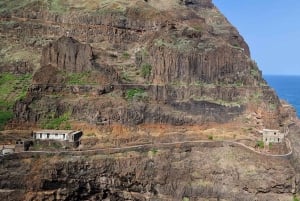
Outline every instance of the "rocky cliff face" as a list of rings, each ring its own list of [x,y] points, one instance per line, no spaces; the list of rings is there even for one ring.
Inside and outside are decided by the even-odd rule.
[[[79,119],[93,124],[97,123],[99,113],[113,123],[131,122],[131,124],[137,124],[153,122],[158,123],[178,124],[177,121],[169,120],[175,116],[181,124],[201,124],[209,122],[228,122],[250,111],[257,114],[261,111],[268,111],[268,115],[264,115],[262,127],[278,127],[281,121],[278,114],[280,103],[275,93],[267,87],[256,64],[250,58],[249,48],[237,31],[214,6],[211,1],[143,1],[139,0],[129,3],[126,0],[108,3],[103,2],[96,5],[92,0],[81,5],[70,2],[50,2],[46,4],[42,1],[34,3],[34,9],[25,3],[14,9],[2,11],[2,27],[9,35],[26,37],[26,41],[33,41],[32,46],[39,49],[41,44],[51,40],[53,41],[43,47],[40,66],[34,77],[35,86],[30,91],[27,98],[17,104],[15,108],[16,121],[26,122],[36,120],[32,123],[40,123],[48,118],[48,106],[41,103],[58,102],[50,97],[43,97],[44,101],[38,101],[39,98],[33,98],[35,90],[44,93],[55,91],[64,92],[57,95],[66,111],[55,112],[54,117],[69,111],[73,119],[78,121],[78,114],[83,117]],[[113,93],[120,101],[110,101],[109,108],[99,108],[95,105],[103,105],[106,101],[101,92],[105,88],[110,88],[109,93]],[[66,93],[78,94],[79,90],[88,96],[94,96],[93,100],[79,100],[75,98],[71,101],[67,100]],[[56,73],[51,76],[42,76],[54,71],[44,67],[51,66],[58,69]],[[44,109],[37,111],[32,102],[27,100],[35,100]],[[142,108],[132,107],[132,99],[142,105]],[[89,110],[75,106],[89,104]],[[21,110],[28,107],[33,109]],[[49,78],[53,85],[49,85]],[[165,108],[172,108],[169,112]],[[159,114],[152,111],[159,110]]]
[[[76,72],[78,73],[91,70],[92,64],[91,65],[92,55],[92,49],[89,45],[85,45],[80,43],[72,38],[67,37],[63,37],[53,43],[50,43],[48,46],[44,47],[41,59],[41,66],[51,65],[60,69],[64,70],[68,72]]]
[[[238,32],[209,0],[129,0],[104,1],[84,0],[17,1],[2,0],[0,4],[0,56],[0,72],[19,74],[24,73],[33,73],[31,84],[26,93],[13,106],[14,115],[11,128],[23,128],[80,129],[84,131],[83,146],[106,147],[129,144],[153,143],[153,139],[163,142],[181,141],[199,139],[219,139],[249,138],[260,141],[257,131],[263,128],[282,128],[291,117],[290,111],[283,107],[274,91],[266,84],[255,62],[251,60],[249,48]],[[0,199],[6,200],[192,200],[292,200],[292,194],[299,191],[296,163],[287,158],[267,158],[225,142],[202,143],[198,144],[163,147],[150,147],[116,152],[104,151],[52,154],[21,154],[0,159]]]
[[[296,191],[298,181],[294,175],[294,170],[287,159],[266,158],[240,147],[233,147],[228,144],[216,142],[212,143],[190,144],[165,148],[130,150],[122,153],[112,153],[105,155],[92,153],[87,155],[78,153],[72,156],[68,155],[41,155],[41,156],[26,154],[17,158],[11,157],[1,161],[0,178],[0,189],[6,189],[0,192],[0,198],[4,200],[87,200],[157,200],[161,201],[182,200],[213,200],[236,201],[243,200],[288,201],[292,199],[292,193]]]

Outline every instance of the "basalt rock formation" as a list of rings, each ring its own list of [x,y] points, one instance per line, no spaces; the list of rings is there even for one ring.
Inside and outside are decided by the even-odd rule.
[[[281,103],[276,94],[265,82],[257,65],[251,58],[249,47],[242,37],[213,4],[211,0],[123,0],[105,1],[83,0],[33,0],[1,0],[0,5],[0,72],[19,74],[33,73],[30,86],[24,95],[14,101],[13,110],[14,116],[7,128],[19,128],[82,129],[87,135],[82,141],[83,146],[98,148],[137,144],[148,144],[201,139],[222,139],[243,137],[259,139],[257,131],[263,128],[281,129],[289,124],[294,114],[289,107]],[[104,151],[51,154],[21,154],[1,159],[0,176],[0,199],[5,200],[192,200],[291,200],[293,193],[299,192],[298,178],[295,167],[298,158],[279,158],[267,158],[227,142],[203,143],[199,145],[173,145],[169,147],[145,147],[113,154],[108,150]],[[223,132],[227,127],[235,131]],[[35,178],[31,183],[28,178]]]
[[[59,101],[63,105],[66,111],[55,111],[54,118],[68,111],[74,120],[78,120],[78,114],[82,114],[79,120],[94,124],[101,124],[98,119],[110,119],[112,123],[129,124],[133,125],[145,123],[163,123],[176,125],[193,124],[202,124],[210,122],[229,122],[250,111],[258,115],[263,111],[267,113],[261,117],[263,121],[260,127],[271,127],[278,128],[282,121],[279,114],[280,103],[276,95],[266,84],[255,62],[251,60],[249,48],[237,31],[214,6],[211,1],[144,1],[139,0],[132,2],[120,1],[109,3],[100,3],[97,7],[92,0],[74,10],[72,3],[53,3],[47,4],[43,1],[37,1],[31,10],[29,4],[21,9],[12,9],[1,12],[2,20],[2,28],[12,35],[23,36],[28,40],[33,40],[32,46],[38,50],[42,48],[41,61],[33,80],[34,85],[29,91],[26,98],[15,105],[15,122],[26,122],[34,120],[33,124],[39,124],[49,118],[48,109],[49,105],[40,104],[44,111],[36,111],[29,100],[45,99],[43,103]],[[67,101],[66,94],[70,93],[83,95],[84,90],[87,96],[99,95],[90,100],[79,100],[75,98],[71,101]],[[62,91],[60,95],[53,100],[49,97],[32,98],[36,92],[46,93],[50,91]],[[107,93],[98,92],[105,88],[110,88],[109,93],[113,93],[117,100],[112,101],[100,96]],[[48,78],[41,75],[49,74],[46,65],[57,69],[57,78],[51,74],[50,83]],[[89,104],[89,110],[77,106]],[[39,44],[53,41],[43,47]],[[25,112],[20,108],[33,108]],[[128,104],[133,100],[140,104]],[[110,105],[107,107],[99,107],[99,105]]]
[[[76,72],[78,73],[91,70],[92,50],[91,46],[86,44],[82,44],[72,38],[67,37],[63,37],[52,43],[51,43],[43,49],[41,60],[41,66],[51,65],[58,68],[62,69],[68,72]]]

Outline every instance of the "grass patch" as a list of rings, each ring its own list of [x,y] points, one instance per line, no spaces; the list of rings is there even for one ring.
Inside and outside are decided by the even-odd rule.
[[[146,100],[148,97],[147,93],[142,89],[135,88],[133,89],[128,89],[126,92],[125,98],[130,101],[134,100],[138,100],[138,101],[142,100]]]
[[[157,148],[153,148],[152,147],[151,152],[153,155],[157,154],[158,150]]]
[[[68,122],[70,118],[71,114],[70,112],[67,112],[62,115],[58,117],[48,117],[48,119],[44,120],[44,122],[42,124],[42,128],[47,129],[63,129],[70,130],[71,128],[71,126],[69,122]]]
[[[260,148],[264,148],[264,142],[260,140],[256,142],[256,146]]]
[[[85,71],[87,72],[77,73],[66,73],[66,83],[70,85],[80,85],[91,84],[95,84],[95,82],[91,82],[90,80],[91,72],[89,71]]]
[[[66,3],[62,3],[65,1],[59,0],[47,0],[49,6],[49,10],[52,12],[62,14],[68,11],[68,5]]]
[[[141,70],[141,75],[145,78],[149,78],[150,74],[151,76],[152,66],[150,64],[146,63],[144,63],[143,65],[142,63]]]
[[[0,92],[1,96],[0,97],[0,130],[3,130],[5,125],[9,120],[13,118],[13,106],[16,102],[17,101],[25,97],[29,86],[31,81],[31,76],[30,74],[20,75],[15,75],[11,73],[3,73],[1,74],[0,75]]]
[[[132,56],[127,52],[123,52],[122,57],[122,58],[127,60],[128,59]]]

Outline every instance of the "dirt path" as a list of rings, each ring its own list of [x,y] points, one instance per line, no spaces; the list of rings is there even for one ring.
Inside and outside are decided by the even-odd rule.
[[[239,142],[227,140],[225,141],[220,141],[204,140],[186,141],[176,142],[162,143],[148,144],[129,146],[120,147],[106,148],[93,149],[83,150],[63,151],[26,151],[26,153],[44,153],[48,154],[67,153],[87,153],[91,152],[112,151],[120,151],[120,152],[132,149],[155,148],[162,148],[164,147],[188,144],[207,143],[226,143],[239,146],[244,148],[261,155],[272,157],[287,157],[291,155],[292,155],[293,151],[291,144],[291,142],[287,139],[286,138],[287,142],[288,148],[290,151],[288,153],[284,154],[270,154],[263,152],[257,150],[252,147],[251,147]],[[19,153],[14,153],[17,154]]]

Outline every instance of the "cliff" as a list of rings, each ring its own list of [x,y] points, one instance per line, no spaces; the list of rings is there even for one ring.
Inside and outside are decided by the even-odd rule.
[[[1,159],[0,176],[0,197],[4,200],[217,200],[290,200],[293,193],[298,192],[297,170],[289,158],[267,158],[225,141],[230,140],[249,139],[253,144],[262,139],[258,131],[264,128],[286,129],[295,115],[290,108],[282,105],[276,94],[265,82],[257,65],[251,58],[249,47],[242,37],[213,4],[211,0],[121,0],[105,1],[83,0],[17,0],[13,1],[3,0],[0,4],[0,71],[5,77],[14,76],[21,80],[8,90],[0,105],[10,116],[4,120],[7,129],[31,129],[35,128],[83,130],[82,146],[83,152],[65,152],[60,154],[22,153]],[[128,151],[122,150],[111,153],[107,148],[147,144],[181,142],[198,140],[213,141],[209,143],[163,147],[145,147]],[[91,148],[103,151],[89,153],[84,151]],[[20,84],[24,85],[21,90],[15,90]],[[28,178],[35,178],[31,183]]]
[[[107,150],[102,153],[74,153],[70,155],[64,155],[46,154],[38,155],[26,153],[17,157],[11,157],[1,160],[2,167],[0,171],[0,188],[4,190],[0,191],[0,198],[7,201],[14,200],[118,200],[157,200],[161,201],[182,200],[221,200],[240,201],[261,200],[270,201],[274,200],[287,201],[292,200],[292,193],[297,191],[298,181],[294,174],[294,170],[288,159],[261,156],[243,148],[224,143],[214,142],[216,143],[187,144],[180,146],[159,147],[154,149],[148,148],[126,150],[121,153]]]
[[[256,64],[251,60],[248,46],[236,30],[210,1],[132,1],[128,2],[124,0],[109,3],[89,1],[85,3],[63,2],[51,2],[37,1],[33,3],[25,2],[13,9],[8,9],[11,3],[3,4],[1,25],[6,40],[15,37],[25,39],[16,43],[25,46],[30,42],[31,51],[42,51],[42,53],[33,53],[42,61],[31,67],[38,70],[33,79],[33,85],[24,99],[14,106],[15,122],[30,122],[38,125],[50,118],[47,103],[60,102],[64,110],[55,109],[52,115],[56,118],[67,112],[71,113],[71,119],[78,120],[78,113],[86,123],[99,124],[98,119],[110,119],[112,123],[138,124],[159,123],[181,125],[186,124],[225,123],[249,113],[257,114],[250,118],[262,118],[263,122],[258,127],[267,127],[278,128],[282,123],[279,113],[280,103],[275,93],[266,85]],[[53,83],[49,83],[43,75],[47,74],[49,65],[57,69],[58,77]],[[43,93],[48,90],[61,91],[55,98],[47,97],[32,97],[35,90]],[[118,101],[110,101],[106,105],[107,99],[94,94],[103,95],[103,88],[110,88],[109,92],[117,97]],[[76,98],[69,102],[66,94],[80,92],[94,100],[84,100]],[[32,99],[41,103],[38,112],[35,107],[30,107]],[[138,107],[128,97],[131,92],[135,102],[139,102]],[[89,110],[83,110],[82,105],[89,104]],[[25,63],[29,63],[28,58],[21,58]],[[99,108],[98,104],[111,106]],[[43,47],[46,41],[53,41]],[[45,99],[46,106],[39,99]],[[267,112],[260,116],[261,111]],[[8,61],[5,65],[11,65]]]

